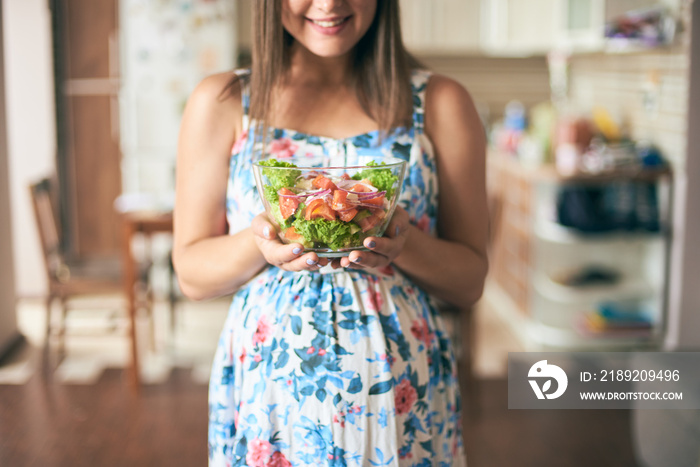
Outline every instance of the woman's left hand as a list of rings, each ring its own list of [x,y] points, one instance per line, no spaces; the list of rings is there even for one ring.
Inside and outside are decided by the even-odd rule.
[[[382,268],[388,266],[400,254],[403,249],[410,226],[408,213],[402,208],[397,206],[383,237],[367,237],[362,244],[371,251],[354,251],[348,256],[332,261],[333,268],[343,267],[357,269]]]

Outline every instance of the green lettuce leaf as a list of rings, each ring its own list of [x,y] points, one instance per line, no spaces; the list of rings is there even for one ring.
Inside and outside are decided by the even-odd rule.
[[[386,196],[389,200],[393,195],[395,190],[394,185],[398,180],[398,177],[393,174],[391,169],[371,169],[363,170],[353,175],[352,178],[356,180],[366,179],[370,181],[370,183],[380,191],[386,191]],[[375,167],[380,167],[386,165],[385,162],[378,163],[374,161],[370,161],[366,166]]]
[[[296,232],[303,236],[306,241],[312,243],[322,243],[334,250],[356,246],[360,246],[361,242],[357,227],[350,223],[346,223],[339,220],[328,220],[321,218],[309,220],[299,217],[293,223]]]
[[[278,201],[278,196],[277,192],[282,188],[289,188],[295,186],[296,179],[301,175],[301,171],[296,169],[296,165],[288,162],[280,161],[273,159],[269,159],[258,162],[258,164],[265,167],[282,167],[290,169],[262,169],[262,175],[267,178],[268,182],[263,188],[265,197],[271,204]]]

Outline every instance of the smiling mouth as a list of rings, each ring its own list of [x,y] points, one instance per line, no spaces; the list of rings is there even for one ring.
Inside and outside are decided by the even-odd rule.
[[[338,26],[344,23],[350,19],[350,16],[347,17],[329,20],[317,20],[306,18],[311,22],[319,26],[326,28],[330,28]]]

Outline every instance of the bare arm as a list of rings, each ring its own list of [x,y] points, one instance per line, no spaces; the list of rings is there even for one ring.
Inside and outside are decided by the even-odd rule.
[[[407,222],[407,214],[397,211],[387,231],[388,237],[366,239],[365,246],[374,241],[376,245],[373,249],[378,255],[365,255],[355,267],[380,267],[390,260],[428,292],[448,302],[462,306],[472,305],[481,295],[488,266],[486,254],[488,230],[488,218],[485,183],[485,138],[483,128],[470,96],[464,88],[453,80],[440,76],[433,76],[429,83],[426,96],[425,131],[434,146],[439,182],[438,238],[432,237]],[[342,265],[354,263],[359,253],[353,253]],[[399,236],[395,235],[395,227],[399,227]]]
[[[426,98],[425,132],[433,143],[438,170],[439,186],[438,238],[433,238],[414,227],[410,227],[404,250],[394,263],[428,291],[449,302],[459,305],[471,305],[481,296],[488,265],[486,253],[488,234],[488,216],[485,181],[485,139],[484,130],[471,98],[466,90],[456,82],[440,76],[434,76],[429,83]]]
[[[189,99],[183,116],[178,144],[173,259],[181,289],[187,297],[198,300],[232,293],[269,263],[291,270],[310,269],[316,266],[318,259],[315,254],[300,255],[294,252],[299,244],[281,245],[270,225],[259,215],[251,226],[233,235],[226,234],[226,194],[231,149],[237,135],[241,134],[241,109],[240,94],[236,88],[229,98],[221,98],[220,94],[230,75],[222,74],[207,78],[200,84]],[[306,264],[310,258],[314,264]]]

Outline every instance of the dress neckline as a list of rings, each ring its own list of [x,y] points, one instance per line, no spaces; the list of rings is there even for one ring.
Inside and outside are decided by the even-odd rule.
[[[378,139],[381,133],[379,129],[353,135],[341,138],[312,134],[297,130],[286,128],[270,127],[268,131],[279,131],[285,136],[290,137],[293,139],[316,139],[320,141],[333,142],[345,142],[354,140],[360,138]],[[400,126],[394,128],[386,134],[387,138],[395,135],[405,133],[411,130],[414,127]]]

